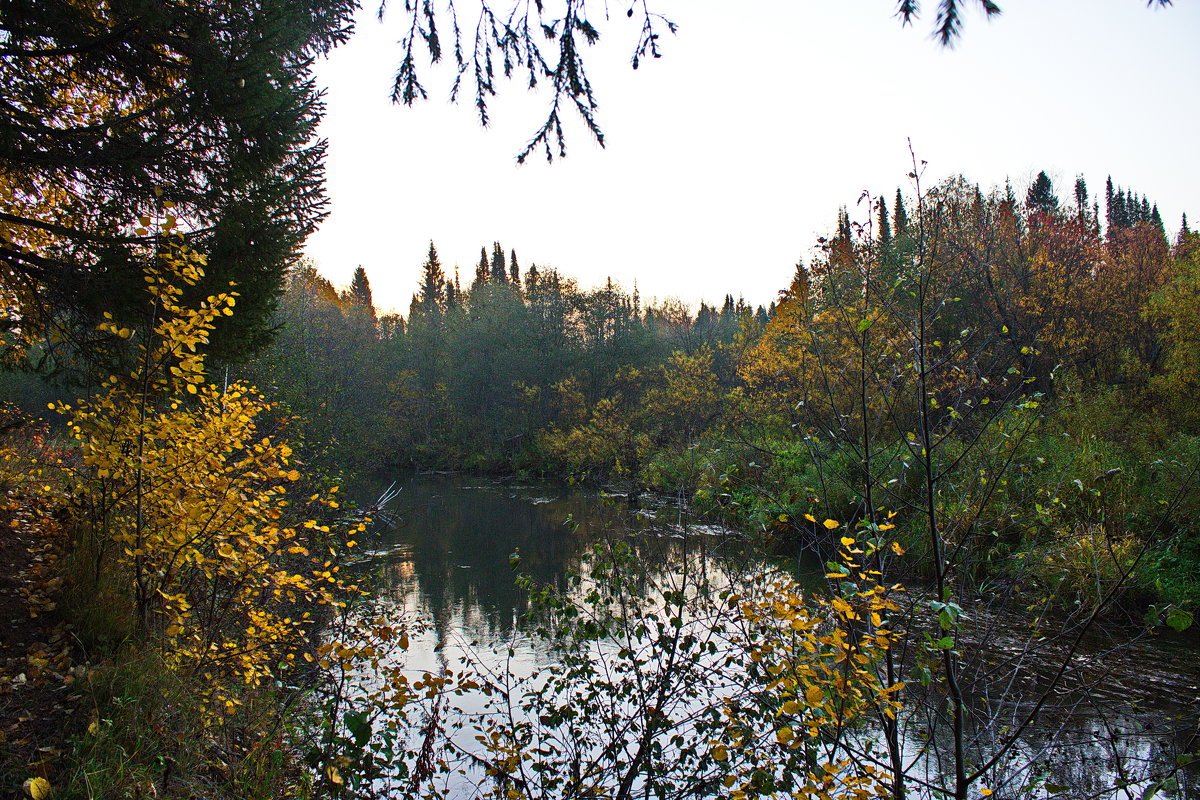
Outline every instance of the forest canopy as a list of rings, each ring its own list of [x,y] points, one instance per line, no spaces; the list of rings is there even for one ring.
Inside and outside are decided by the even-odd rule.
[[[168,3],[128,0],[104,3],[9,2],[0,7],[0,136],[0,264],[8,363],[29,359],[43,371],[68,370],[94,360],[112,344],[94,330],[102,309],[133,324],[144,264],[161,248],[160,232],[173,233],[210,255],[212,267],[197,293],[237,282],[245,302],[237,318],[221,325],[213,344],[218,353],[247,352],[265,341],[265,323],[287,269],[324,213],[323,168],[324,143],[313,138],[324,105],[310,72],[313,59],[350,36],[353,0],[263,0],[251,3],[222,2]]]

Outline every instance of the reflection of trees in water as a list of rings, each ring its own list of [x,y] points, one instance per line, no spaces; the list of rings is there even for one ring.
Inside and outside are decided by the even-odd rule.
[[[984,783],[1001,796],[1048,796],[1036,787],[1064,787],[1048,793],[1066,797],[1141,797],[1148,785],[1174,771],[1178,756],[1197,752],[1200,718],[1195,700],[1200,670],[1192,652],[1126,629],[1091,628],[1080,638],[1079,614],[1037,619],[980,602],[970,613],[958,644],[973,657],[964,663],[960,678],[967,704],[965,742],[972,765],[984,764],[1019,731],[1018,743],[990,770]],[[912,778],[933,783],[952,772],[954,742],[947,716],[949,697],[935,679],[927,689],[912,681],[905,690],[901,740],[906,762],[913,764]],[[1179,772],[1157,797],[1196,798],[1197,772],[1194,766]],[[930,597],[910,588],[903,617],[918,632]],[[896,650],[908,674],[913,674],[912,648],[918,641],[911,635],[902,638]],[[1036,707],[1034,723],[1022,729],[1021,724]]]
[[[520,571],[541,583],[561,586],[565,575],[579,571],[593,544],[606,536],[625,537],[645,569],[643,580],[654,580],[680,568],[684,557],[707,570],[761,570],[763,561],[750,557],[742,543],[711,536],[685,537],[678,526],[679,515],[672,509],[670,525],[661,525],[645,515],[637,515],[623,498],[604,499],[593,493],[546,488],[513,488],[500,485],[469,488],[470,482],[456,476],[413,479],[405,485],[395,508],[401,524],[382,536],[398,546],[382,569],[380,592],[403,598],[429,615],[444,644],[447,624],[463,625],[467,638],[492,639],[513,629],[526,605],[526,595],[516,587],[509,559],[514,550],[520,553]]]
[[[1034,787],[1064,787],[1062,797],[1139,797],[1150,782],[1172,770],[1178,756],[1196,750],[1196,721],[1194,712],[1171,718],[1143,707],[1132,714],[1127,705],[1120,709],[1109,702],[1094,703],[1080,693],[1068,693],[1062,700],[1042,709],[1036,724],[1024,730],[1019,743],[990,772],[986,785],[998,788],[997,796],[1044,797]],[[914,763],[913,778],[939,784],[939,777],[951,774],[953,743],[950,728],[937,718],[936,710],[946,699],[910,685],[904,716],[904,749],[907,762]],[[1027,708],[1032,691],[1020,694],[1022,702],[989,704],[976,697],[971,703],[970,755],[976,764],[995,751],[1012,729],[1005,717],[1019,717]],[[1195,798],[1200,787],[1194,769],[1182,769],[1175,777],[1178,789],[1161,791],[1157,796],[1171,798]],[[1116,790],[1124,781],[1131,787],[1126,795]]]
[[[406,610],[423,612],[435,631],[435,648],[442,649],[452,639],[492,643],[516,630],[527,598],[515,585],[509,555],[519,549],[521,571],[541,583],[563,587],[565,574],[581,572],[594,543],[607,536],[623,537],[635,553],[642,585],[664,582],[674,572],[708,576],[717,588],[772,567],[735,537],[684,535],[673,510],[667,525],[634,514],[623,499],[606,500],[590,493],[492,486],[472,489],[458,477],[408,482],[396,508],[402,525],[383,536],[396,547],[382,571],[381,591]],[[1175,762],[1176,755],[1196,749],[1195,687],[1185,685],[1197,677],[1195,663],[1168,659],[1160,643],[1137,642],[1132,649],[1114,650],[1101,631],[1082,648],[1059,692],[1054,693],[1008,759],[997,765],[988,783],[1016,797],[1046,783],[1070,787],[1070,796],[1111,796],[1119,779],[1144,789],[1148,776]],[[964,665],[963,680],[971,706],[969,739],[977,756],[993,753],[1043,690],[1070,638],[1070,620],[1058,620],[1053,629],[1067,632],[1061,639],[1030,637],[1029,619],[980,607],[963,633],[980,659]],[[904,737],[907,759],[924,758],[913,774],[934,782],[953,748],[945,718],[945,698],[910,683]],[[1196,797],[1196,774],[1178,774],[1178,790],[1159,795],[1178,798]],[[929,601],[913,591],[909,600],[922,607]],[[1177,693],[1190,690],[1190,695],[1171,705]],[[901,652],[914,643],[902,639]]]

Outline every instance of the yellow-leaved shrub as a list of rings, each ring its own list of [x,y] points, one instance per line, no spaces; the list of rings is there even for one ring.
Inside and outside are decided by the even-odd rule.
[[[345,590],[331,561],[330,528],[310,520],[292,525],[286,486],[301,476],[291,465],[292,449],[271,434],[278,422],[274,407],[250,388],[237,383],[222,388],[206,382],[204,348],[218,318],[232,313],[237,295],[232,288],[190,307],[181,298],[203,276],[204,256],[176,243],[145,270],[150,313],[144,333],[120,327],[109,318],[99,327],[112,335],[136,341],[136,362],[127,374],[110,376],[95,396],[59,410],[68,415],[70,433],[78,442],[83,466],[74,471],[79,496],[90,517],[87,525],[96,539],[97,571],[115,572],[130,601],[141,637],[161,649],[166,665],[197,678],[196,689],[212,717],[233,712],[240,701],[236,685],[259,686],[294,664],[315,607],[336,604]],[[314,496],[308,501],[337,507],[333,500]]]

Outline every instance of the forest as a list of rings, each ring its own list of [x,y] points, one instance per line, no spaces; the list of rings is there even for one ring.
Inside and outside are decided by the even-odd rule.
[[[320,123],[326,100],[312,67],[353,34],[353,0],[175,3],[50,1],[0,4],[0,794],[29,798],[455,797],[536,798],[1189,798],[1200,792],[1200,725],[1189,687],[1200,593],[1200,414],[1200,232],[1164,220],[1155,201],[1123,181],[1057,187],[1044,170],[1027,185],[982,186],[963,176],[930,181],[916,155],[900,187],[828,210],[832,225],[769,304],[747,303],[731,269],[727,294],[712,304],[653,298],[611,279],[593,286],[511,242],[484,243],[469,273],[444,263],[431,240],[406,313],[383,313],[363,267],[341,288],[302,249],[328,214]],[[484,122],[499,71],[549,83],[553,110],[521,154],[566,155],[560,101],[604,144],[580,51],[600,39],[584,4],[569,0],[499,16],[484,2],[471,53],[455,10],[410,3],[392,100],[407,105],[424,96],[416,53],[438,63],[446,47]],[[447,607],[482,590],[462,577],[486,559],[520,600],[492,609],[488,643],[396,598],[441,533],[460,520],[486,540],[435,555]],[[504,558],[492,517],[531,517],[559,493],[618,521],[601,536],[572,514]],[[397,496],[427,486],[425,513],[440,518],[427,539],[396,548]],[[676,25],[642,4],[634,70]],[[959,39],[966,3],[941,0],[933,32],[943,46]],[[467,492],[489,490],[517,503],[530,486],[547,495],[471,517]],[[415,481],[365,501],[359,489],[400,473]],[[1139,707],[1147,691],[1171,694],[1172,706]],[[1159,692],[1162,664],[1186,664]],[[899,22],[913,22],[919,4],[900,3]]]
[[[365,270],[340,293],[308,263],[291,274],[279,307],[280,335],[236,374],[269,392],[304,422],[301,430],[330,463],[369,469],[385,465],[537,475],[670,494],[684,488],[705,511],[796,541],[814,534],[805,514],[840,519],[870,518],[872,507],[915,507],[923,396],[946,470],[946,512],[988,570],[1003,574],[1005,561],[1072,542],[1045,570],[1085,571],[1102,550],[1114,575],[1139,544],[1149,546],[1126,593],[1191,609],[1199,598],[1192,577],[1198,552],[1188,502],[1173,495],[1189,485],[1196,433],[1191,401],[1195,356],[1190,313],[1198,237],[1186,224],[1168,234],[1154,204],[1108,180],[1103,197],[1092,199],[1082,178],[1062,201],[1044,172],[1018,196],[1011,185],[984,191],[961,178],[938,184],[918,199],[873,197],[870,225],[851,224],[844,209],[815,261],[798,265],[792,282],[769,307],[752,308],[732,296],[694,311],[676,301],[643,305],[639,295],[611,283],[589,291],[551,267],[520,267],[515,250],[483,247],[468,288],[447,273],[432,242],[407,315],[376,316]],[[913,360],[915,350],[929,358],[924,373]]]

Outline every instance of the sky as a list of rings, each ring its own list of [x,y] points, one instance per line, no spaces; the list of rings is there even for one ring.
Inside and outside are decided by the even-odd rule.
[[[514,81],[501,87],[485,130],[469,102],[448,103],[452,71],[426,67],[423,78],[431,98],[411,109],[390,104],[402,33],[403,13],[376,20],[377,0],[365,0],[354,37],[315,67],[328,107],[318,135],[328,139],[327,180],[330,213],[305,250],[335,285],[347,285],[356,266],[365,267],[379,308],[406,312],[432,239],[449,274],[457,264],[466,287],[483,246],[515,250],[521,265],[551,266],[589,288],[611,279],[644,298],[718,303],[729,293],[754,305],[770,303],[845,205],[854,219],[864,217],[863,191],[893,199],[897,186],[911,196],[909,141],[924,167],[924,185],[958,173],[988,189],[1010,179],[1020,195],[1043,169],[1062,198],[1071,199],[1076,175],[1084,175],[1093,196],[1102,198],[1106,176],[1157,203],[1170,234],[1178,230],[1181,212],[1200,224],[1200,3],[1189,0],[1150,10],[1142,0],[999,0],[1004,14],[987,21],[970,6],[961,42],[949,50],[931,39],[935,0],[925,0],[926,18],[904,29],[894,16],[895,0],[646,0],[650,7],[678,23],[678,34],[661,38],[664,56],[629,66],[641,21],[626,18],[625,5],[588,4],[602,40],[585,54],[607,146],[601,149],[580,125],[568,126],[568,157],[550,164],[535,156],[519,167],[515,157],[542,121],[550,98]],[[471,2],[459,0],[460,23],[472,31]]]

